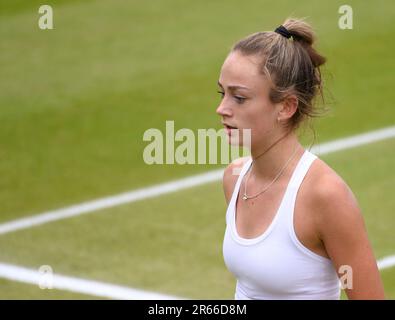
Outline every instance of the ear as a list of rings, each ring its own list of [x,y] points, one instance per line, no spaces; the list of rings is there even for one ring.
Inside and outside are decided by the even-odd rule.
[[[298,105],[298,98],[294,95],[288,95],[281,103],[281,107],[279,111],[278,116],[279,121],[285,121],[292,117],[295,112],[297,111]]]

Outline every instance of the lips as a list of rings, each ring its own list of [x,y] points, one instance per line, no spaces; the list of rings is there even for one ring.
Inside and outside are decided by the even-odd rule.
[[[236,130],[238,128],[227,124],[223,122],[222,124],[223,124],[227,133],[229,137],[232,135],[232,130]]]
[[[231,129],[237,129],[237,127],[232,126],[225,123],[222,124],[226,127],[224,128]]]

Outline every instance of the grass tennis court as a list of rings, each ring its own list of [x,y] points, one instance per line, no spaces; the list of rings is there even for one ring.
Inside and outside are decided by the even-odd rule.
[[[39,1],[1,1],[0,6],[0,71],[0,223],[89,200],[220,168],[220,165],[168,165],[148,166],[143,161],[143,132],[150,128],[164,129],[166,120],[174,120],[177,128],[221,128],[220,119],[214,112],[219,99],[216,86],[220,67],[232,43],[250,32],[273,29],[289,15],[308,18],[318,33],[318,47],[329,59],[324,71],[331,114],[315,121],[316,144],[393,125],[395,121],[393,79],[395,64],[393,56],[395,28],[393,21],[395,6],[389,1],[366,2],[348,1],[354,11],[354,30],[340,30],[337,26],[339,1],[320,3],[309,1],[247,1],[241,6],[239,1],[209,1],[189,2],[170,0],[165,2],[85,1],[50,1],[54,11],[54,30],[40,30],[37,25]],[[206,299],[232,299],[235,285],[222,260],[222,242],[225,225],[225,202],[220,181],[194,188],[0,236],[0,261],[36,269],[41,265],[51,265],[56,273],[102,281],[184,297]],[[377,258],[395,254],[395,200],[392,195],[395,185],[395,138],[320,157],[340,174],[349,185],[359,201]],[[27,299],[94,298],[80,294],[54,290],[41,290],[36,286],[0,279],[0,299],[19,298]],[[387,296],[395,300],[395,267],[381,271]],[[313,139],[308,130],[302,140],[308,146]]]

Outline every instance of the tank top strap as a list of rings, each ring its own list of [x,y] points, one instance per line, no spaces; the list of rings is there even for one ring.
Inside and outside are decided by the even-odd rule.
[[[286,223],[283,225],[290,225],[286,228],[290,227],[293,231],[293,218],[296,199],[299,188],[309,169],[314,160],[318,157],[309,151],[306,149],[294,170],[290,180],[283,199],[280,207],[281,211],[282,218],[280,219],[285,219]]]
[[[237,174],[239,173],[239,176],[236,183],[232,196],[232,200],[235,200],[239,192],[240,186],[243,178],[251,165],[252,161],[252,159],[250,156],[248,159],[243,165],[240,171],[240,172],[235,172],[232,174]]]
[[[317,156],[307,150],[306,149],[302,157],[297,165],[293,174],[290,182],[289,183],[291,188],[297,191],[308,171],[312,163],[317,157]]]
[[[243,178],[246,173],[251,165],[252,161],[252,157],[249,157],[240,169],[235,169],[239,171],[238,172],[236,171],[232,173],[236,175],[239,174],[239,176],[235,185],[230,202],[229,203],[226,214],[226,221],[228,221],[228,217],[230,216],[233,209],[235,205],[236,199],[239,192],[240,186]]]

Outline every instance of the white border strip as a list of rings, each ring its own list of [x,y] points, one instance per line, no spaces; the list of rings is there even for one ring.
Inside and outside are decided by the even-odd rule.
[[[325,143],[312,147],[311,152],[317,155],[321,155],[338,151],[352,148],[371,143],[395,137],[395,126],[391,126],[393,127],[389,127],[369,132],[362,134],[351,136],[347,138],[338,139],[331,142]]]
[[[393,267],[394,265],[395,267],[395,255],[391,255],[393,256],[388,256],[381,259],[377,262],[378,266],[379,269],[381,270]]]
[[[99,210],[154,197],[216,181],[222,179],[223,169],[220,169],[170,182],[146,188],[131,191],[120,194],[86,202],[68,207],[46,212],[0,224],[0,235],[44,224],[50,222],[72,217],[93,212]],[[390,138],[395,137],[395,126],[386,128],[321,144],[311,148],[311,152],[317,155],[326,154],[363,145]]]
[[[131,288],[112,284],[89,280],[62,275],[54,273],[52,277],[52,288],[55,289],[105,298],[125,300],[182,300],[187,299],[179,297],[141,290]],[[0,278],[35,285],[39,288],[40,281],[42,276],[38,270],[30,269],[10,264],[0,263]],[[387,269],[395,266],[395,255],[394,255],[381,258],[377,263],[379,270]]]
[[[50,211],[0,224],[0,235],[24,229],[54,221],[89,213],[99,210],[154,197],[173,192],[189,188],[221,179],[224,170],[218,170],[174,181],[150,187],[124,193],[87,202],[56,210]]]
[[[53,289],[64,290],[84,294],[100,297],[113,299],[132,300],[179,300],[183,298],[151,292],[143,290],[138,290],[128,287],[111,284],[89,280],[62,275],[53,273],[51,284]],[[40,290],[39,285],[42,280],[43,275],[36,270],[4,263],[0,263],[0,278],[4,278],[9,280],[36,285],[38,290]]]

